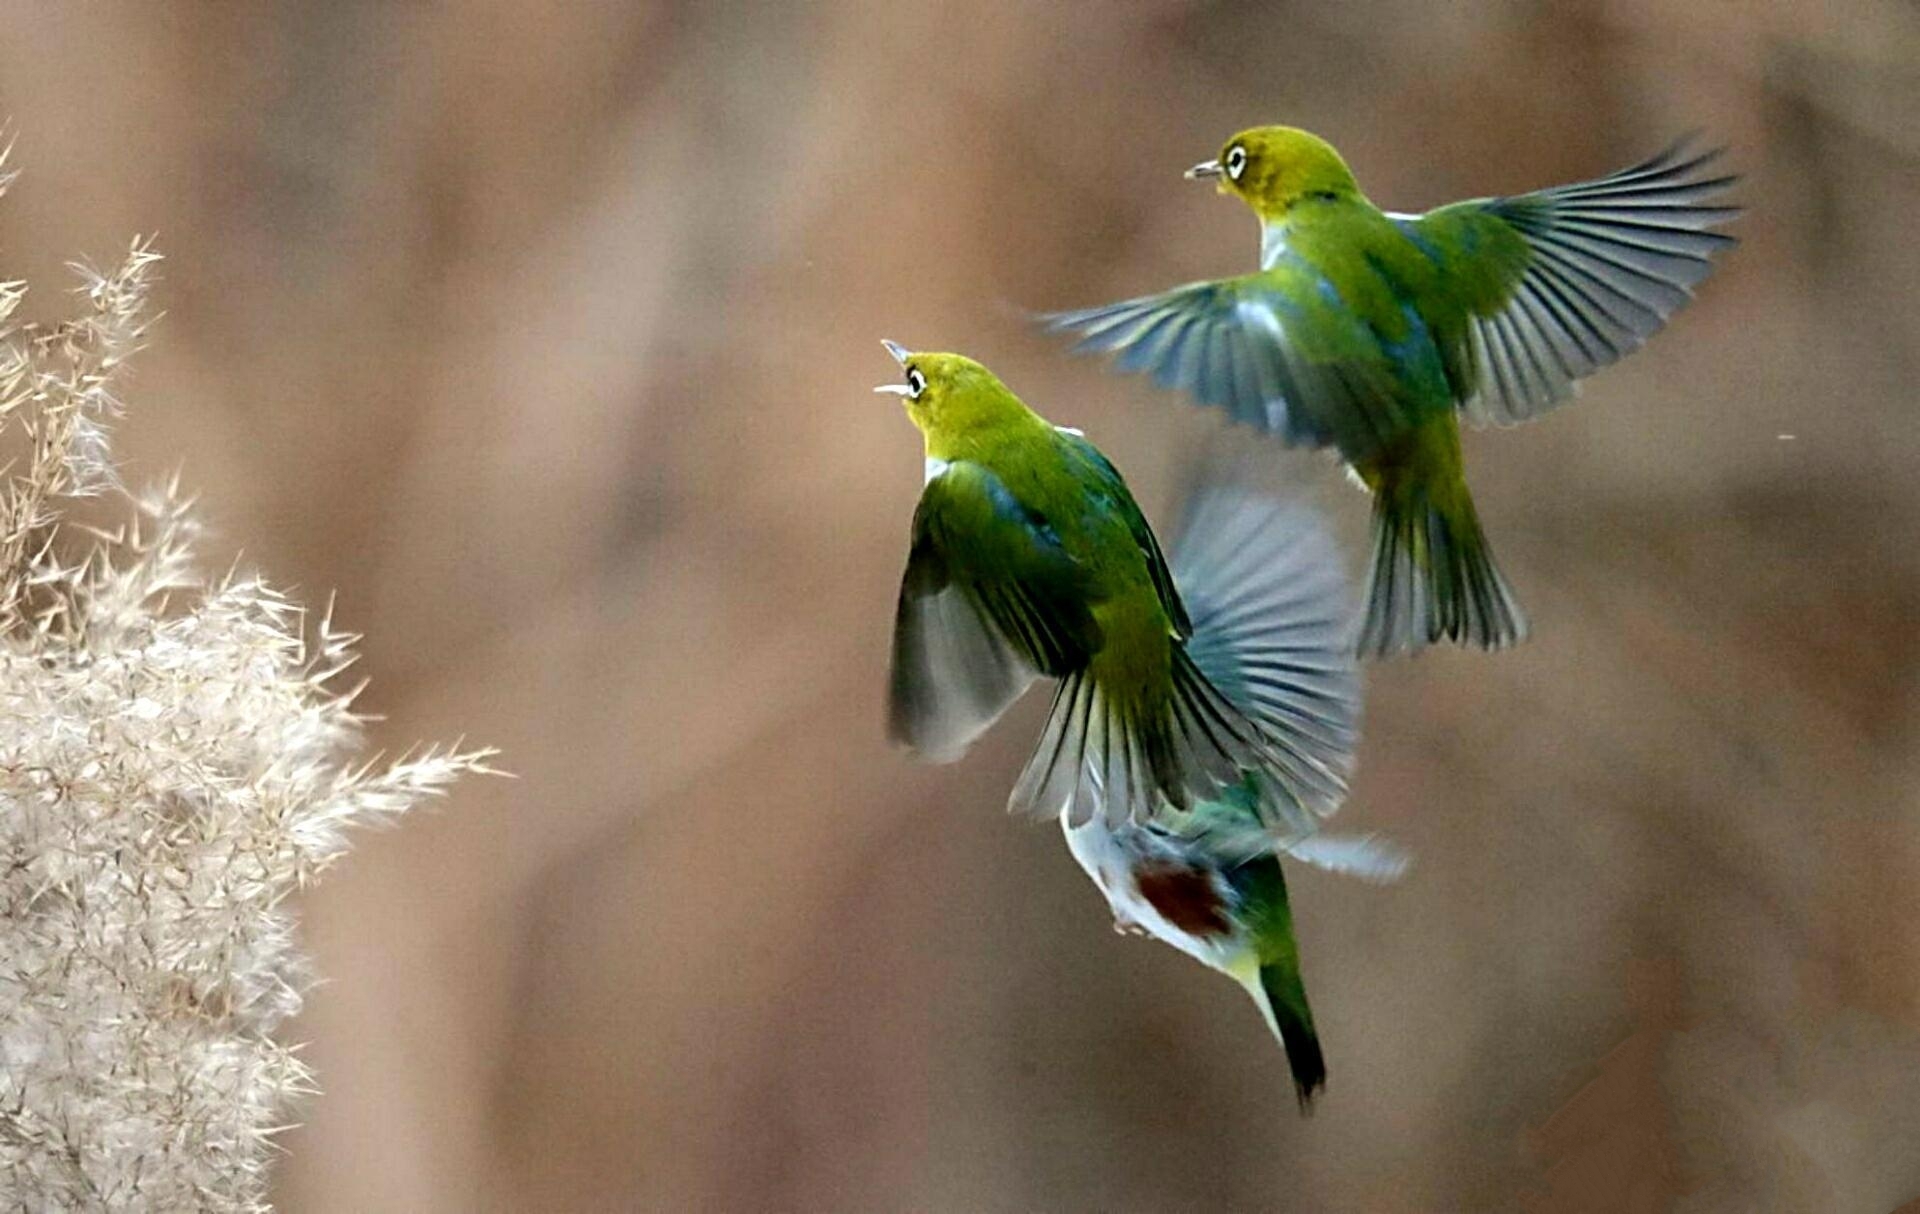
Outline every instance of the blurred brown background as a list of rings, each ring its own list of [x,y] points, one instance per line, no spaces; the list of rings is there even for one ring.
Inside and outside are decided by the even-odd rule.
[[[53,291],[63,261],[156,229],[170,263],[119,452],[133,481],[182,465],[219,539],[363,631],[382,744],[457,734],[501,746],[518,780],[468,783],[445,809],[363,842],[304,908],[325,984],[299,1025],[326,1089],[287,1138],[278,1199],[288,1211],[847,1210],[1887,1211],[1920,1195],[1920,766],[1916,701],[1920,14],[1911,3],[1133,3],[1124,5],[327,3],[47,5],[7,3],[0,86],[27,175],[0,207],[4,270]],[[1153,515],[1211,419],[1037,339],[1007,306],[1087,304],[1252,265],[1257,235],[1243,210],[1178,177],[1238,126],[1284,119],[1331,137],[1378,201],[1400,209],[1594,175],[1704,126],[1747,174],[1740,247],[1671,331],[1544,424],[1468,439],[1483,515],[1537,624],[1533,642],[1498,658],[1446,652],[1375,669],[1351,825],[1391,832],[1420,855],[1413,875],[1384,891],[1303,871],[1294,896],[1332,1083],[1312,1120],[1295,1117],[1282,1057],[1241,994],[1168,949],[1119,936],[1057,836],[999,811],[1038,720],[1038,696],[957,768],[917,768],[884,745],[880,704],[895,580],[921,475],[917,435],[869,386],[892,372],[877,338],[980,354],[1054,419],[1085,427],[1128,472]],[[1317,468],[1344,534],[1359,536],[1366,503]]]

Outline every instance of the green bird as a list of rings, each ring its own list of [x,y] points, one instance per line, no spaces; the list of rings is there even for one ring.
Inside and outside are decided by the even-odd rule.
[[[1709,202],[1737,179],[1709,174],[1717,150],[1694,153],[1683,144],[1607,177],[1523,194],[1459,202],[1419,215],[1383,212],[1364,196],[1347,164],[1328,143],[1301,129],[1273,126],[1243,131],[1187,175],[1241,198],[1260,220],[1261,254],[1258,272],[1042,319],[1082,335],[1077,348],[1117,352],[1120,370],[1142,371],[1290,444],[1335,449],[1373,496],[1373,542],[1367,605],[1356,648],[1369,657],[1404,652],[1444,639],[1495,650],[1523,639],[1527,623],[1484,538],[1464,476],[1458,418],[1508,425],[1537,416],[1571,398],[1577,381],[1638,348],[1686,302],[1731,237],[1709,230],[1739,213]]]
[[[1308,836],[1343,797],[1354,741],[1347,674],[1291,662],[1285,638],[1264,631],[1265,615],[1231,610],[1236,601],[1254,601],[1288,570],[1232,562],[1190,569],[1178,584],[1149,525],[1117,469],[1079,432],[1053,425],[1030,409],[982,364],[958,354],[912,353],[888,341],[906,379],[876,390],[898,394],[924,438],[926,475],[896,609],[890,690],[890,735],[918,755],[936,761],[954,760],[1042,675],[1059,681],[1041,739],[1009,798],[1013,810],[1079,824],[1177,823],[1253,773],[1261,777],[1249,813],[1259,837],[1239,840],[1244,848]],[[1210,615],[1191,615],[1187,600],[1195,596],[1229,605]]]
[[[1200,806],[1176,829],[1156,823],[1110,825],[1098,816],[1080,825],[1061,820],[1071,853],[1107,898],[1117,929],[1150,935],[1232,978],[1251,996],[1285,1052],[1302,1112],[1326,1079],[1326,1066],[1303,978],[1281,856],[1381,881],[1397,878],[1408,861],[1397,849],[1379,839],[1317,833],[1249,853],[1240,842],[1258,833],[1262,777],[1249,772],[1240,783]],[[1228,617],[1239,631],[1267,637],[1270,662],[1290,679],[1307,679],[1323,690],[1314,713],[1341,737],[1353,738],[1360,695],[1349,633],[1351,606],[1337,548],[1318,516],[1296,503],[1255,496],[1229,487],[1207,486],[1194,493],[1172,555],[1175,583],[1198,588],[1187,601],[1197,635],[1209,635]]]

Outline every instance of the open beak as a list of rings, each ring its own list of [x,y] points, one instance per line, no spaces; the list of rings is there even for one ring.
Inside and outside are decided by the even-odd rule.
[[[1215,159],[1199,163],[1187,170],[1184,175],[1187,180],[1206,180],[1217,179],[1223,175],[1223,169],[1219,160]]]
[[[890,340],[882,339],[882,345],[900,366],[904,367],[911,355],[910,351]],[[906,384],[883,384],[873,388],[876,393],[891,394],[906,398],[912,395],[912,389]]]

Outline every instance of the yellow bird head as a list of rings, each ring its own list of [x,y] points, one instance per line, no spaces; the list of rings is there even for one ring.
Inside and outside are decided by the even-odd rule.
[[[926,437],[929,452],[951,448],[971,437],[1005,424],[1032,418],[1031,412],[990,370],[971,358],[951,353],[911,352],[892,341],[882,343],[905,372],[904,383],[880,385],[874,391],[901,396],[909,417]]]
[[[1215,181],[1220,192],[1238,195],[1264,220],[1281,218],[1296,202],[1313,197],[1347,197],[1359,194],[1356,181],[1340,155],[1329,143],[1306,131],[1286,126],[1265,126],[1242,131],[1227,141],[1218,158],[1194,166],[1185,173],[1189,179]]]

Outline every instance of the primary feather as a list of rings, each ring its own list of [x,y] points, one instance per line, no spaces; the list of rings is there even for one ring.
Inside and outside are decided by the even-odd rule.
[[[1573,397],[1574,383],[1639,348],[1691,299],[1693,290],[1712,271],[1712,255],[1735,243],[1732,237],[1709,229],[1736,217],[1739,209],[1711,202],[1738,179],[1705,172],[1721,150],[1692,153],[1683,141],[1635,166],[1600,179],[1516,196],[1456,203],[1417,217],[1395,216],[1416,243],[1427,242],[1442,265],[1471,255],[1462,251],[1517,237],[1527,246],[1523,257],[1492,262],[1502,273],[1493,293],[1471,309],[1472,392],[1461,405],[1475,421],[1511,424],[1537,415]]]

